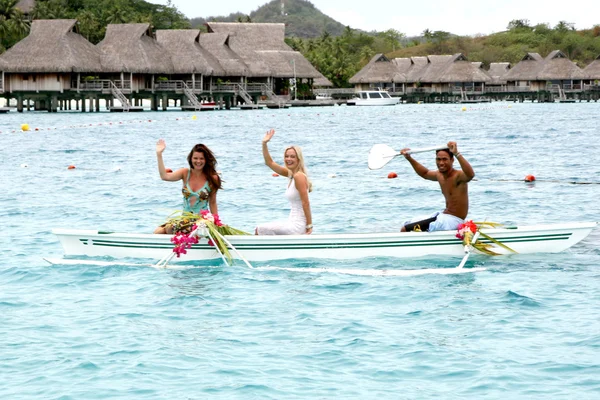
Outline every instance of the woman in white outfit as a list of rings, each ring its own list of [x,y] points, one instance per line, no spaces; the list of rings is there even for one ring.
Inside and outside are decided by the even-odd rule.
[[[276,173],[289,179],[287,183],[287,189],[285,195],[290,202],[291,210],[287,220],[261,224],[255,230],[255,234],[260,235],[281,235],[304,234],[311,234],[313,229],[311,212],[309,198],[309,193],[312,189],[312,185],[307,175],[301,150],[298,146],[291,146],[285,149],[284,156],[284,166],[278,164],[274,162],[269,152],[267,144],[276,132],[272,129],[266,133],[262,141],[262,150],[265,163],[270,168]]]

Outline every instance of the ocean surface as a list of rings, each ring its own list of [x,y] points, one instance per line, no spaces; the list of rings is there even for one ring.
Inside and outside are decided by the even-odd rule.
[[[149,233],[181,204],[181,182],[161,182],[156,168],[155,143],[160,137],[166,139],[165,163],[168,168],[186,167],[186,156],[194,143],[205,143],[215,152],[225,188],[217,194],[221,220],[236,228],[252,231],[257,223],[287,218],[284,178],[274,177],[261,158],[261,140],[267,129],[277,129],[270,146],[274,158],[282,162],[284,147],[293,144],[302,146],[314,190],[310,195],[315,233],[394,232],[403,220],[442,209],[445,205],[437,183],[421,180],[402,157],[375,172],[367,169],[367,154],[372,144],[385,143],[397,149],[435,146],[455,139],[462,154],[472,163],[478,177],[470,185],[471,219],[522,225],[600,220],[600,103],[552,104],[493,103],[478,105],[401,105],[390,107],[331,107],[249,111],[108,113],[38,112],[0,114],[0,399],[8,399],[501,399],[599,399],[600,391],[600,227],[581,243],[562,253],[497,257],[471,256],[467,267],[485,267],[486,271],[462,275],[388,276],[359,276],[336,273],[335,269],[429,268],[457,266],[460,258],[368,259],[355,261],[293,260],[254,264],[258,266],[302,267],[300,271],[252,270],[240,262],[230,268],[221,263],[162,270],[140,266],[48,265],[43,257],[63,257],[62,247],[50,231],[55,227]],[[434,153],[422,153],[414,157],[434,169]],[[529,173],[538,179],[533,183],[522,182]],[[330,272],[306,272],[310,268],[329,268]],[[398,173],[398,179],[386,179],[391,171]]]

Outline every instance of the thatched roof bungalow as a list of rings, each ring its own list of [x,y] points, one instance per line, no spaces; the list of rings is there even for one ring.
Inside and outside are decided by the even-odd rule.
[[[598,85],[598,82],[600,82],[600,55],[587,66],[583,70],[586,80],[588,84],[593,84]]]
[[[223,70],[222,76],[227,77],[236,77],[240,84],[242,82],[244,77],[248,75],[249,69],[240,56],[231,49],[229,45],[229,35],[221,33],[210,33],[206,34],[201,34],[199,39],[201,47],[207,49],[219,62]]]
[[[100,53],[98,49],[78,33],[77,20],[72,20],[36,20],[32,22],[29,35],[9,49],[2,56],[5,64],[5,91],[53,91],[60,92],[71,88],[71,81],[78,81],[78,79],[73,80],[71,74],[92,74],[101,72]]]
[[[381,53],[379,53],[372,57],[368,64],[364,67],[356,74],[349,79],[349,83],[354,84],[356,90],[367,90],[372,87],[376,87],[385,88],[392,87],[395,80],[398,76],[397,71],[398,73],[397,65]],[[400,76],[402,83],[406,77]]]
[[[469,90],[482,91],[487,83],[491,81],[490,76],[484,71],[480,62],[475,63],[468,61],[463,54],[459,53],[450,57],[446,63],[446,66],[441,71],[436,79],[441,91],[450,91],[459,87]]]
[[[170,56],[174,70],[172,79],[186,81],[189,86],[195,89],[202,89],[207,82],[203,78],[215,76],[224,76],[225,72],[216,57],[200,45],[200,30],[195,30],[186,29],[182,30],[157,30],[156,35],[157,41]]]
[[[322,76],[301,53],[295,51],[285,43],[285,25],[281,23],[226,23],[208,22],[208,28],[209,34],[228,34],[228,44],[232,51],[239,55],[250,71],[246,74],[255,82],[260,82],[270,84],[274,83],[279,91],[286,85],[289,78],[306,79],[316,79]]]
[[[542,66],[538,72],[537,77],[537,81],[545,81],[554,84],[566,89],[572,89],[575,84],[580,90],[582,81],[585,77],[583,70],[572,61],[560,50],[554,50],[546,57]]]
[[[559,50],[554,50],[543,59],[538,53],[529,53],[504,76],[509,85],[513,84],[518,87],[529,87],[531,91],[547,90],[548,84],[557,85],[562,88],[572,89],[574,85],[581,86],[581,82],[585,75],[577,65],[567,58],[565,54]]]
[[[511,68],[511,64],[507,62],[503,62],[499,63],[491,63],[488,72],[489,77],[490,75],[491,81],[486,86],[502,86],[506,84],[506,80],[505,77],[508,72]]]
[[[541,67],[544,61],[544,59],[537,53],[528,53],[509,71],[508,71],[504,78],[507,82],[508,85],[515,86],[521,88],[529,88],[532,90],[538,90],[538,84],[534,83],[537,79],[537,72]]]
[[[139,91],[146,89],[146,76],[151,75],[171,75],[175,71],[171,57],[165,57],[165,49],[158,44],[149,24],[145,23],[137,23],[135,24],[109,24],[106,31],[105,38],[97,45],[101,52],[101,61],[103,72],[112,80],[120,80],[123,90]]]
[[[411,57],[411,65],[409,69],[406,74],[406,82],[415,86],[419,86],[421,78],[429,63],[428,57],[422,56],[416,57]]]
[[[157,30],[156,35],[157,41],[171,56],[175,74],[186,74],[197,73],[205,75],[223,75],[224,71],[216,57],[200,45],[200,30],[182,29],[180,30]]]

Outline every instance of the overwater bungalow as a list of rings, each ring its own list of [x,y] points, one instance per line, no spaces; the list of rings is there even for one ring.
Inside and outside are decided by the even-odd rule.
[[[222,77],[226,75],[225,69],[221,65],[218,59],[205,48],[200,45],[200,38],[201,34],[199,30],[187,29],[183,30],[156,30],[156,37],[159,44],[170,56],[174,68],[172,76],[159,76],[155,85],[156,90],[171,90],[175,93],[182,94],[182,106],[186,106],[189,101],[191,108],[202,109],[201,104],[198,100],[197,95],[207,92],[211,93],[211,88],[217,77]],[[203,96],[210,100],[208,96]]]
[[[504,77],[508,86],[511,86],[510,91],[536,91],[540,89],[540,83],[537,79],[537,72],[540,70],[544,60],[538,53],[527,53],[514,67],[510,69]],[[545,81],[543,85],[545,88]]]
[[[600,91],[600,54],[597,58],[584,68],[584,74],[585,78],[584,82],[587,89],[596,91]]]
[[[378,87],[383,89],[395,91],[396,87],[396,78],[398,78],[398,66],[382,53],[379,53],[372,57],[368,64],[364,66],[361,70],[349,79],[349,83],[353,84],[356,91],[369,90]],[[406,76],[400,76],[400,84],[401,88],[406,79]]]
[[[102,82],[109,81],[111,93],[119,99],[124,110],[131,110],[131,100],[135,100],[138,104],[134,105],[139,107],[139,101],[148,96],[147,91],[151,93],[152,108],[156,109],[159,98],[155,92],[155,85],[159,77],[172,75],[175,69],[171,58],[165,55],[165,51],[158,43],[150,25],[146,23],[136,24],[108,24],[104,39],[97,45],[101,52],[102,76]],[[166,95],[162,94],[163,108],[166,108]]]
[[[244,78],[247,90],[255,94],[260,91],[268,95],[290,95],[290,86],[296,83],[300,85],[303,81],[311,88],[313,80],[322,76],[301,53],[295,51],[285,43],[285,25],[281,23],[227,23],[209,22],[207,25],[209,34],[227,34],[227,44],[232,51],[237,54],[248,68]]]
[[[466,100],[466,94],[482,94],[485,89],[485,84],[492,80],[489,76],[483,69],[481,63],[476,63],[470,62],[463,54],[459,53],[451,56],[429,56],[428,58],[432,61],[421,78],[422,82],[431,83],[432,91],[442,93],[460,94],[462,100]]]
[[[84,99],[78,90],[78,84],[82,76],[93,75],[102,71],[99,49],[89,42],[79,34],[76,20],[34,20],[31,25],[31,29],[29,35],[9,49],[1,56],[5,64],[3,91],[6,97],[12,97],[17,99],[17,109],[22,112],[25,100],[33,100],[37,109],[57,110],[59,101],[72,98],[77,99]],[[69,93],[74,90],[75,94]]]
[[[491,79],[486,86],[486,92],[501,92],[505,90],[507,82],[505,76],[510,71],[511,67],[511,63],[505,62],[501,62],[497,63],[491,63],[488,71],[487,72]]]
[[[543,59],[538,53],[527,53],[522,60],[518,63],[506,74],[504,78],[507,82],[507,91],[517,93],[529,94],[532,100],[536,99],[541,102],[548,101],[554,101],[554,96],[557,94],[560,100],[566,100],[568,93],[580,93],[582,90],[582,82],[585,76],[582,69],[566,57],[564,53],[559,50],[554,50]],[[519,96],[523,99],[523,94]],[[536,93],[534,97],[532,93]]]
[[[128,111],[140,109],[142,100],[150,98],[153,110],[157,110],[160,102],[165,110],[170,100],[180,101],[182,106],[199,105],[199,99],[211,97],[227,107],[234,105],[240,98],[247,103],[257,103],[259,97],[276,97],[274,90],[284,94],[293,83],[294,78],[303,83],[302,89],[310,94],[314,78],[328,82],[302,55],[284,43],[284,24],[261,24],[211,23],[208,33],[201,33],[197,30],[158,31],[155,36],[149,24],[110,24],[107,28],[105,37],[96,47],[79,34],[76,20],[35,20],[29,35],[0,57],[3,61],[0,73],[0,91],[6,99],[17,98],[18,110],[22,112],[24,102],[35,101],[36,109],[56,110],[71,106],[71,101],[90,100],[90,109],[99,110],[100,99],[105,100],[108,109]],[[87,107],[81,102],[82,112]],[[120,102],[115,108],[114,99]]]
[[[558,91],[562,99],[568,92],[579,92],[582,88],[582,83],[585,76],[584,72],[577,64],[572,61],[560,50],[555,50],[547,55],[541,68],[538,73],[538,80],[546,83],[546,90],[554,92]]]

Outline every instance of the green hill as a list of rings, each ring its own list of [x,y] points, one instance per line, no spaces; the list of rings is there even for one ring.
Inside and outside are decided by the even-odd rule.
[[[324,14],[313,5],[310,1],[304,0],[286,0],[284,8],[282,11],[280,0],[273,0],[247,15],[239,13],[233,13],[227,16],[212,16],[205,18],[194,18],[190,20],[192,27],[202,27],[207,21],[224,22],[245,22],[268,23],[286,23],[286,37],[311,38],[315,38],[321,36],[323,32],[327,32],[333,36],[338,36],[343,33],[345,26]]]

